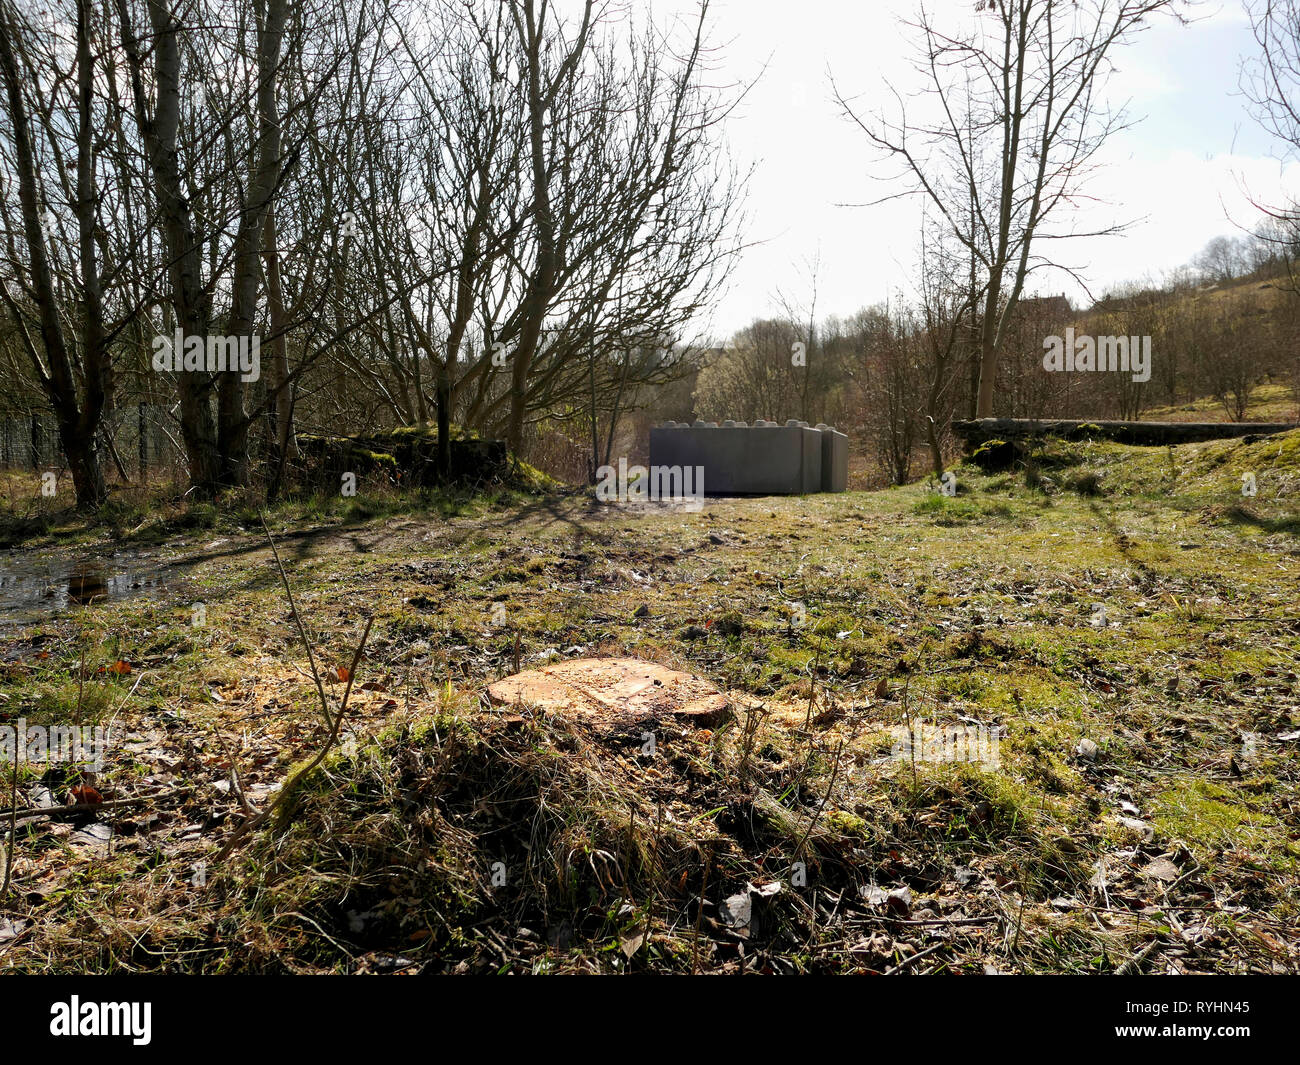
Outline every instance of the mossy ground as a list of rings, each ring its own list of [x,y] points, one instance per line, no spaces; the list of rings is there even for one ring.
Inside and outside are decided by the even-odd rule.
[[[1255,385],[1250,394],[1245,420],[1261,422],[1295,422],[1300,419],[1300,406],[1293,390],[1281,383]],[[1142,417],[1147,420],[1170,421],[1222,421],[1228,417],[1228,410],[1222,402],[1213,397],[1203,397],[1194,401],[1145,409]]]
[[[346,664],[365,616],[375,616],[347,745],[218,869],[205,866],[248,805],[262,808],[320,740],[322,714],[275,566],[252,506],[164,509],[105,527],[53,519],[10,555],[68,562],[114,546],[126,565],[166,566],[171,577],[146,593],[0,631],[0,718],[115,721],[122,740],[97,784],[106,798],[166,794],[114,810],[114,847],[83,845],[70,824],[46,820],[20,829],[8,917],[23,931],[0,945],[0,965],[22,969],[611,971],[616,970],[883,971],[940,942],[916,970],[1111,972],[1155,942],[1144,963],[1157,971],[1297,971],[1300,853],[1295,732],[1300,728],[1300,432],[1253,442],[1221,441],[1164,449],[1049,442],[1029,467],[989,476],[963,465],[951,499],[925,485],[829,497],[710,500],[702,511],[598,506],[585,491],[407,498],[391,493],[286,504],[267,515],[324,669]],[[652,758],[637,738],[600,735],[559,717],[509,720],[479,697],[486,682],[555,656],[638,655],[706,676],[736,695],[737,721],[710,733],[662,724]],[[917,723],[1002,729],[997,765],[916,761],[889,754],[903,729]],[[747,937],[726,926],[718,904],[748,883],[784,885]],[[911,903],[882,903],[873,889],[911,891]],[[1255,473],[1256,495],[1241,495],[1245,472]],[[130,674],[98,671],[123,660]]]

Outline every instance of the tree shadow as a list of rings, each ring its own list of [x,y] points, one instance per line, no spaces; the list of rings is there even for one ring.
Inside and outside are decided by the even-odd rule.
[[[1158,581],[1160,575],[1132,551],[1132,542],[1115,521],[1113,509],[1103,507],[1095,500],[1089,500],[1088,508],[1105,527],[1113,545],[1125,562],[1138,571],[1144,581],[1154,586]]]
[[[1236,504],[1227,511],[1225,515],[1233,524],[1253,527],[1270,534],[1283,533],[1300,536],[1300,514],[1269,518],[1258,514],[1243,504]]]

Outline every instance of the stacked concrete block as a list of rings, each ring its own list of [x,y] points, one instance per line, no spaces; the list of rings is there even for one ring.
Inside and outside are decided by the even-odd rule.
[[[821,423],[815,427],[822,435],[821,492],[843,492],[847,490],[848,467],[848,450],[847,435],[836,430],[831,426]]]
[[[811,428],[805,423],[792,419],[784,425],[760,420],[751,425],[741,421],[709,422],[697,421],[692,425],[670,422],[650,430],[650,465],[665,467],[703,467],[704,493],[722,495],[806,494],[821,491],[845,491],[847,476],[847,437],[826,426]]]

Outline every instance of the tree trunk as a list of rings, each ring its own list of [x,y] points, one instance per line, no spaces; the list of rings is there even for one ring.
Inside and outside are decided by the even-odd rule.
[[[268,414],[273,443],[272,462],[278,465],[281,453],[292,459],[297,453],[290,399],[288,394],[287,335],[287,322],[284,302],[274,205],[270,205],[267,212],[263,253],[271,334],[268,387],[269,397]]]
[[[86,436],[80,430],[79,420],[68,420],[61,418],[59,425],[60,440],[72,478],[78,507],[96,505],[106,500],[106,487],[93,436]]]
[[[984,334],[981,338],[980,351],[978,396],[976,406],[976,418],[987,418],[993,416],[993,405],[998,357],[998,350],[992,338],[987,336],[987,326]],[[986,314],[986,322],[990,323],[991,316]]]
[[[140,402],[137,407],[138,454],[139,472],[139,479],[142,486],[147,482],[148,464],[148,427],[145,402]]]
[[[57,417],[61,441],[72,473],[78,508],[96,507],[106,499],[106,489],[94,444],[105,402],[104,389],[110,381],[100,299],[100,280],[95,255],[93,214],[96,201],[90,120],[93,74],[86,9],[78,5],[77,54],[79,117],[76,191],[82,290],[84,396],[78,396],[78,384],[64,327],[62,310],[45,244],[46,237],[39,219],[39,184],[28,116],[8,19],[0,19],[0,72],[3,76],[24,235],[29,249],[31,282],[39,314],[44,360],[27,338],[27,351]]]
[[[435,473],[440,481],[445,482],[449,480],[451,471],[450,440],[451,374],[445,362],[439,367],[436,383],[437,448]]]
[[[245,213],[236,236],[232,303],[229,328],[231,336],[248,337],[250,346],[255,329],[262,239],[271,202],[282,171],[276,74],[280,61],[287,0],[267,0],[262,25],[258,27],[257,42],[258,85],[257,104],[259,125],[257,155],[245,200]],[[245,383],[237,370],[228,370],[218,376],[218,440],[220,459],[219,476],[222,486],[244,486],[249,482],[248,441],[249,422],[244,406]]]
[[[171,300],[177,324],[186,336],[204,336],[208,333],[210,301],[202,283],[200,252],[188,199],[182,187],[176,143],[180,116],[180,26],[164,0],[147,0],[154,59],[155,104],[151,116],[145,93],[142,53],[131,24],[126,0],[117,0],[124,49],[132,74],[132,91],[137,120],[145,140],[158,202],[171,283]],[[221,483],[221,463],[209,395],[212,383],[197,375],[181,373],[176,376],[179,399],[181,437],[189,465],[191,484],[200,495],[214,495]]]

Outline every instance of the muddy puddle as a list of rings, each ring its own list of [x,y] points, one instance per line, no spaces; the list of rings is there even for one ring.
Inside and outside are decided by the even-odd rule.
[[[179,585],[179,573],[165,568],[157,557],[149,554],[107,553],[101,556],[76,559],[42,559],[31,554],[14,553],[0,554],[0,628],[37,622],[73,608],[92,607],[145,594],[156,594]]]

